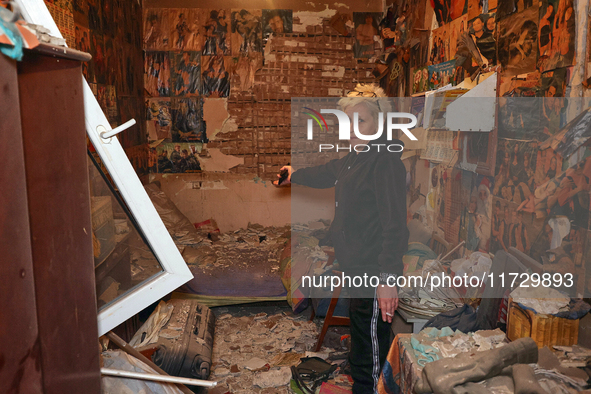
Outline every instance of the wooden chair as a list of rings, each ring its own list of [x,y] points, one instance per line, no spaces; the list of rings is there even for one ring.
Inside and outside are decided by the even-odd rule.
[[[319,335],[315,350],[315,352],[319,352],[321,348],[329,326],[346,326],[350,325],[350,317],[345,317],[333,316],[342,288],[342,286],[339,286],[334,289],[330,303],[325,318],[323,326]],[[327,264],[329,267],[334,261],[334,251],[325,251],[329,257]],[[342,275],[342,272],[335,270],[331,271],[335,275]],[[312,311],[310,321],[314,320],[315,314],[314,308]]]

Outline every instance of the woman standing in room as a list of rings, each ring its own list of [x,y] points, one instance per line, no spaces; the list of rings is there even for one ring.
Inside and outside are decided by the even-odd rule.
[[[392,152],[385,149],[357,153],[353,151],[342,158],[333,160],[324,165],[300,169],[294,172],[290,166],[283,167],[288,173],[288,177],[281,185],[293,183],[315,188],[335,188],[335,216],[330,228],[328,236],[334,247],[336,258],[345,275],[352,277],[366,276],[379,278],[379,282],[365,287],[347,286],[352,297],[350,304],[351,334],[351,351],[349,356],[354,394],[374,393],[390,344],[390,325],[398,303],[398,294],[394,279],[403,273],[402,258],[407,249],[409,233],[406,224],[406,169],[401,160],[402,141],[396,140],[387,140],[384,132],[381,137],[370,143],[374,144],[383,143],[400,145],[400,152]],[[358,113],[358,133],[351,132],[350,145],[369,143],[370,137],[378,131],[379,113],[391,111],[389,103],[378,98],[386,96],[383,90],[375,85],[358,85],[355,90],[339,101],[339,106],[353,121],[354,113]]]

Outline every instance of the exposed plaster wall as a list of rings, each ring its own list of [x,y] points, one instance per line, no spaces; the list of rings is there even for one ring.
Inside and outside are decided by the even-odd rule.
[[[228,109],[228,103],[226,98],[204,98],[203,109],[203,118],[207,125],[207,134],[209,139],[212,141],[219,132],[236,131],[238,128],[234,119],[231,119],[227,109]]]
[[[223,153],[218,149],[212,148],[207,150],[210,157],[206,158],[200,157],[201,164],[203,171],[224,172],[229,171],[233,167],[244,164],[244,158],[237,157],[232,155],[227,155]]]
[[[326,9],[320,12],[316,11],[306,11],[294,12],[293,15],[294,18],[299,18],[301,24],[293,24],[293,33],[306,33],[306,26],[315,26],[322,25],[322,20],[325,18],[331,18],[338,11],[335,9],[330,9],[328,5],[326,5]],[[309,4],[313,4],[310,1]]]
[[[272,3],[260,0],[245,2],[236,0],[202,1],[197,4],[188,0],[145,0],[144,8],[164,8],[267,9],[293,9],[294,33],[305,33],[302,37],[282,37],[279,43],[268,42],[265,51],[265,67],[258,74],[253,87],[247,91],[239,91],[238,79],[233,75],[230,98],[204,98],[203,117],[207,125],[207,135],[210,141],[205,147],[207,154],[199,157],[204,172],[200,174],[152,174],[149,181],[160,180],[163,190],[193,223],[214,218],[222,231],[231,231],[246,226],[249,222],[279,226],[290,223],[292,209],[298,216],[292,220],[299,222],[332,218],[334,214],[334,190],[306,191],[305,196],[291,200],[289,188],[277,189],[269,181],[281,166],[289,163],[290,125],[289,99],[293,96],[341,96],[345,87],[349,88],[357,81],[373,80],[370,73],[372,67],[357,64],[352,57],[352,46],[330,38],[323,38],[322,34],[336,34],[322,22],[337,12],[381,12],[383,8],[382,0],[357,1],[348,0],[337,3],[323,3],[277,0]],[[347,50],[347,56],[333,56],[342,49]],[[301,79],[305,73],[307,78],[314,77],[308,82]],[[327,80],[341,83],[327,85]],[[331,56],[322,56],[327,51]],[[317,42],[327,43],[325,47]]]
[[[150,175],[150,181],[160,181],[162,190],[193,223],[199,222],[212,218],[216,220],[221,231],[231,231],[246,227],[249,222],[256,223],[266,226],[282,226],[290,223],[292,206],[290,196],[291,188],[276,188],[268,182],[255,177],[238,174],[204,173],[202,174],[154,174]],[[307,189],[304,197],[295,199],[296,203],[294,212],[298,212],[298,217],[293,220],[300,222],[322,219],[332,219],[334,211],[330,203],[327,207],[327,202],[334,201],[334,193],[333,189],[325,190],[313,190]]]

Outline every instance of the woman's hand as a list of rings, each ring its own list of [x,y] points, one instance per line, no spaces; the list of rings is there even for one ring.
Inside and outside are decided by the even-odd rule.
[[[398,308],[398,294],[396,286],[378,285],[377,292],[378,302],[381,312],[383,321],[386,322],[391,323],[394,315],[395,310]]]
[[[277,175],[278,180],[272,182],[274,186],[283,186],[291,184],[291,176],[293,171],[291,166],[287,165],[289,166],[283,166],[280,170],[281,172],[286,171],[287,171],[287,176],[281,183],[281,185],[279,185],[279,182],[282,176],[281,173]]]

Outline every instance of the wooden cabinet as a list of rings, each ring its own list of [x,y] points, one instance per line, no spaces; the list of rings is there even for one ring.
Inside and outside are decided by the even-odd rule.
[[[3,305],[0,323],[0,392],[100,393],[100,380],[96,299],[92,238],[81,64],[86,54],[61,48],[57,57],[55,48],[44,46],[34,51],[26,51],[24,59],[17,63],[0,54],[0,94],[2,98],[0,108],[0,137],[3,153],[0,157],[0,177],[3,191],[0,195],[0,217],[2,221],[0,243],[0,295]]]

